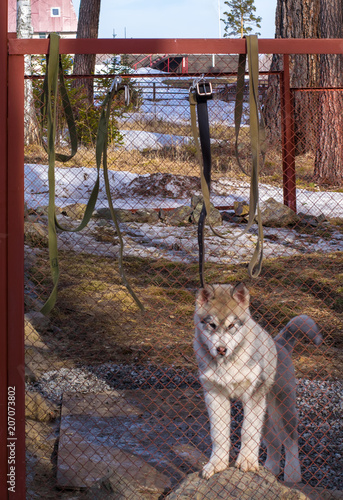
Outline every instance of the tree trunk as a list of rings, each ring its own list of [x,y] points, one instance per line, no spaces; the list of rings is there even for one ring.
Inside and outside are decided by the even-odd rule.
[[[39,141],[39,128],[35,108],[32,84],[32,80],[25,80],[24,93],[25,112],[24,113],[24,139],[26,145],[34,143]],[[33,32],[31,18],[31,4],[30,0],[17,0],[17,38],[32,38]],[[25,75],[31,75],[31,55],[24,55],[24,67]]]
[[[275,38],[319,38],[319,0],[277,0]],[[312,123],[317,114],[316,99],[309,93],[302,93],[296,92],[294,106],[294,120],[296,153],[302,153],[309,149],[313,149],[315,126],[310,130],[308,124]],[[318,65],[318,56],[308,55],[297,55],[290,58],[291,87],[315,87],[319,84]],[[279,76],[270,75],[268,89],[264,105],[266,123],[271,141],[275,142],[280,140],[281,124],[280,101],[280,85]],[[282,71],[282,56],[274,53],[270,70],[275,71]]]
[[[80,4],[77,34],[77,38],[98,38],[98,33],[100,10],[100,0],[81,0]],[[96,57],[94,54],[76,54],[74,61],[74,74],[81,75],[89,75],[94,74]],[[93,104],[93,81],[92,77],[87,79],[79,79],[74,82],[74,87],[79,87],[84,86],[90,104]]]
[[[342,135],[343,125],[343,95],[342,91],[328,91],[321,92],[320,99],[318,138],[314,174],[318,182],[337,185],[341,185],[343,178],[343,139]],[[320,14],[321,28],[321,34],[323,38],[342,38],[343,34],[343,0],[321,0],[320,4],[321,10]],[[343,59],[342,55],[321,55],[320,85],[324,87],[343,87]]]

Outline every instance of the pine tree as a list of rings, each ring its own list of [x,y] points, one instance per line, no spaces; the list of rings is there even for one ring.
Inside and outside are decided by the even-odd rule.
[[[226,19],[220,19],[225,23],[224,37],[235,36],[239,36],[242,38],[252,32],[254,27],[261,28],[262,17],[255,15],[256,9],[254,4],[254,0],[228,0],[223,3],[230,8],[230,11],[222,13],[228,18]]]

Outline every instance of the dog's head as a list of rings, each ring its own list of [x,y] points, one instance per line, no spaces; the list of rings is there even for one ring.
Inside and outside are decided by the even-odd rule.
[[[230,285],[209,285],[199,290],[196,299],[196,306],[194,319],[197,333],[200,342],[210,353],[213,358],[224,359],[232,356],[237,348],[242,342],[244,338],[244,324],[249,315],[249,292],[243,283],[234,287]]]

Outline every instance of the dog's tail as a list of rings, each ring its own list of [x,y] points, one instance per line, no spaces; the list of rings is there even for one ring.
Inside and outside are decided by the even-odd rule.
[[[302,336],[306,336],[310,340],[316,345],[320,345],[322,343],[323,339],[318,326],[309,316],[305,315],[299,315],[292,319],[288,323],[279,333],[274,339],[280,346],[285,346],[289,350],[293,350],[294,345],[297,339]]]

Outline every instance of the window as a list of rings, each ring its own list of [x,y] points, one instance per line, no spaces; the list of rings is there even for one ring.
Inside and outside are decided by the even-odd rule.
[[[60,8],[58,7],[52,7],[51,10],[51,16],[54,17],[60,17]]]
[[[41,39],[45,39],[46,37],[46,33],[42,32],[39,32],[39,38]]]

